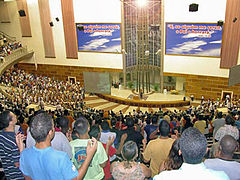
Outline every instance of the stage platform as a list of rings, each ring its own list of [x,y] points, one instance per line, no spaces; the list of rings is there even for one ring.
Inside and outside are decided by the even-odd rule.
[[[99,97],[108,101],[116,103],[121,104],[132,106],[145,107],[172,107],[180,107],[190,105],[190,101],[188,100],[183,101],[184,96],[185,95],[181,94],[178,95],[166,93],[167,94],[161,93],[151,93],[145,94],[143,95],[143,99],[139,99],[139,97],[137,94],[130,90],[124,89],[119,90],[121,89],[112,88],[111,91],[111,95],[95,94]]]

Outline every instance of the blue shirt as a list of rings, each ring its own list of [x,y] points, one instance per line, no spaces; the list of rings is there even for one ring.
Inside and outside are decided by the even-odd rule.
[[[44,149],[38,149],[34,146],[35,147],[25,149],[21,154],[20,159],[20,169],[24,175],[28,176],[35,180],[69,180],[74,178],[78,176],[78,171],[70,160],[69,156],[64,152],[54,150],[52,147],[48,147]]]
[[[150,137],[151,133],[155,131],[158,127],[158,125],[146,125],[144,129],[147,135],[147,141],[150,141]]]
[[[238,121],[235,121],[235,124],[240,131],[240,120],[236,120]]]

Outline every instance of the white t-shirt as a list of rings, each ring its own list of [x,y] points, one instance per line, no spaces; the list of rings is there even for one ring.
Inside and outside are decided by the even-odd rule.
[[[61,132],[55,132],[55,135],[52,141],[51,142],[51,146],[56,150],[66,152],[69,156],[71,160],[72,158],[72,150],[68,140],[66,136]],[[31,135],[30,131],[29,130],[28,128],[27,133],[26,146],[27,148],[31,148],[31,147],[35,146],[36,142],[35,141]]]
[[[222,171],[217,171],[210,169],[206,168],[206,167],[203,163],[197,164],[191,164],[183,163],[179,170],[164,171],[162,172],[158,175],[154,176],[153,180],[177,180],[175,179],[184,180],[194,180],[192,179],[201,180],[229,180],[229,177]]]
[[[110,138],[115,137],[116,140],[116,133],[115,132],[105,131],[106,132],[102,131],[101,133],[101,137],[100,137],[99,141],[105,144],[107,144],[108,138],[110,137],[112,137]],[[109,160],[112,161],[116,158],[116,155],[115,155],[111,157],[110,156]],[[112,144],[112,148],[113,146],[115,148],[114,144]]]

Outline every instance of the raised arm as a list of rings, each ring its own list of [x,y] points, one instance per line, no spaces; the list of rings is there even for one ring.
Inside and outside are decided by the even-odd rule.
[[[126,133],[122,135],[119,147],[117,150],[116,154],[120,154],[125,141],[127,138],[127,133]]]

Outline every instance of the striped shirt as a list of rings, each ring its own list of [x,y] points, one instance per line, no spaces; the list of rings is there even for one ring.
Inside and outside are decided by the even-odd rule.
[[[20,155],[18,147],[16,143],[15,134],[14,132],[6,132],[3,130],[1,131],[0,132],[0,157],[2,164],[3,169],[6,177],[8,179],[20,180],[24,179],[24,178],[20,170],[15,165],[15,163],[19,162]]]

